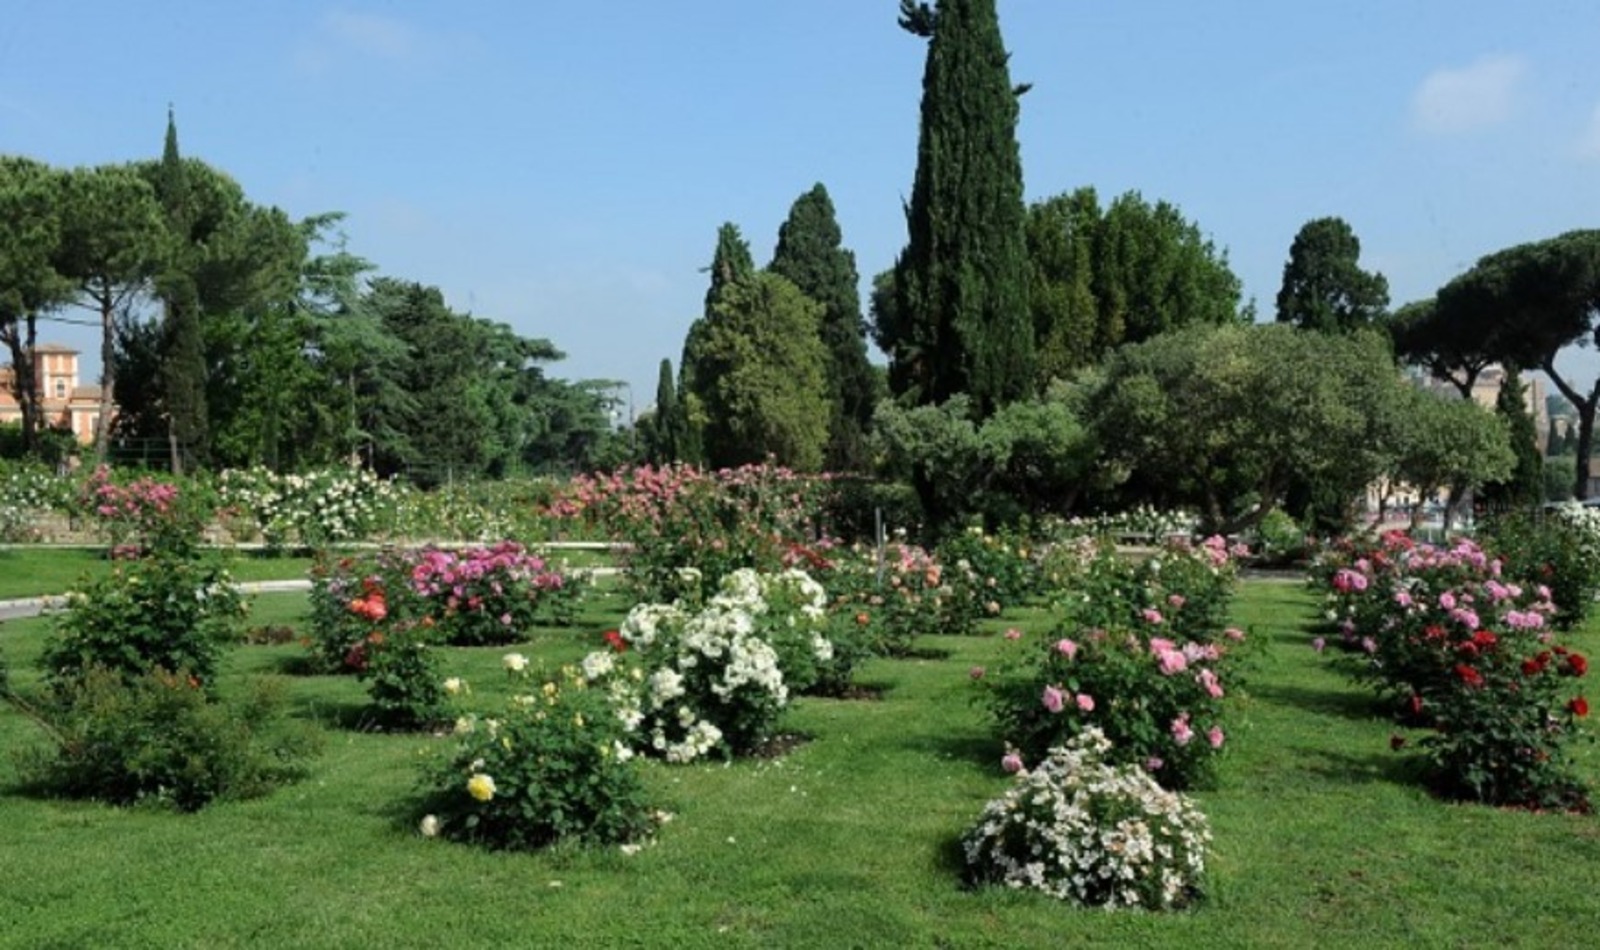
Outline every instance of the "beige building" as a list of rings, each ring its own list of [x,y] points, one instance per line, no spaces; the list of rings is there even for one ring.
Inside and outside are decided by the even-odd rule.
[[[93,443],[100,414],[101,387],[96,384],[80,384],[77,351],[57,344],[41,344],[35,348],[34,359],[35,375],[39,385],[39,402],[42,426],[70,429],[80,444]],[[13,393],[14,369],[9,364],[0,368],[0,422],[21,422],[21,408]]]

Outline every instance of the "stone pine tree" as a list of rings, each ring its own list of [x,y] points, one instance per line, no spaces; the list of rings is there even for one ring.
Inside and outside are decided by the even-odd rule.
[[[169,108],[163,155],[155,179],[156,196],[164,211],[169,233],[165,258],[155,281],[164,314],[160,368],[162,402],[166,417],[171,469],[181,474],[186,463],[205,459],[207,438],[206,359],[198,290],[195,283],[195,252],[191,232],[194,221],[191,191],[185,164],[180,154],[174,115]]]
[[[876,377],[867,357],[865,332],[859,297],[859,277],[853,253],[842,246],[842,235],[827,188],[819,183],[796,200],[780,229],[776,249],[769,270],[790,280],[804,294],[822,306],[820,335],[826,353],[825,372],[830,419],[826,463],[831,470],[858,470],[866,464],[865,431],[874,409]]]
[[[1378,323],[1384,319],[1389,300],[1387,280],[1382,274],[1364,271],[1359,265],[1360,243],[1349,223],[1338,217],[1325,217],[1306,222],[1294,238],[1284,270],[1282,286],[1277,297],[1277,320],[1320,332],[1346,332]]]
[[[1487,504],[1498,507],[1534,505],[1541,501],[1544,493],[1543,458],[1537,443],[1537,425],[1527,406],[1527,387],[1515,365],[1508,365],[1495,403],[1495,415],[1503,422],[1510,437],[1511,447],[1516,459],[1514,468],[1506,479],[1485,485],[1479,495]]]
[[[677,446],[679,460],[695,464],[705,464],[704,432],[706,425],[707,392],[712,380],[704,366],[707,333],[715,319],[716,308],[731,286],[750,280],[756,272],[750,248],[735,224],[728,222],[719,227],[716,249],[709,269],[710,283],[705,299],[703,315],[690,325],[680,363],[678,392],[682,417],[681,440]]]
[[[900,23],[906,30],[929,39],[924,75],[916,171],[907,213],[909,241],[894,267],[894,305],[877,314],[876,336],[891,356],[891,388],[921,403],[938,403],[961,391],[969,394],[980,416],[1027,392],[1034,383],[1032,324],[1027,297],[1028,274],[1021,160],[1015,133],[1021,91],[1011,83],[994,0],[939,0],[936,6],[902,0]]]

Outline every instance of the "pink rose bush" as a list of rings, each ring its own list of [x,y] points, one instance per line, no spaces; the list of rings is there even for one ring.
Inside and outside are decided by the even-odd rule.
[[[1064,592],[1060,602],[1061,622],[1049,635],[1002,639],[1007,658],[978,681],[1002,738],[1025,761],[1039,762],[1050,750],[1090,730],[1098,730],[1109,742],[1108,761],[1147,768],[1167,788],[1189,788],[1205,782],[1226,739],[1221,710],[1244,633],[1219,626],[1201,632],[1192,621],[1156,623],[1148,615],[1156,602],[1167,608],[1161,619],[1181,616],[1198,604],[1225,612],[1232,579],[1226,548],[1204,545],[1172,549],[1152,559],[1188,561],[1200,571],[1148,563],[1127,564],[1108,552],[1086,572],[1093,578],[1086,593]],[[1195,589],[1177,587],[1184,581],[1196,581]],[[1211,551],[1223,555],[1213,563]]]
[[[1429,760],[1432,787],[1447,797],[1495,804],[1541,808],[1586,809],[1587,795],[1563,747],[1575,733],[1574,720],[1587,713],[1587,701],[1572,686],[1587,670],[1587,658],[1557,642],[1549,624],[1555,610],[1549,590],[1537,580],[1511,577],[1502,561],[1466,539],[1444,548],[1415,543],[1401,534],[1388,534],[1370,549],[1346,548],[1327,555],[1313,576],[1327,596],[1327,614],[1348,649],[1342,662],[1354,677],[1370,685],[1404,723],[1430,731],[1419,744]]]

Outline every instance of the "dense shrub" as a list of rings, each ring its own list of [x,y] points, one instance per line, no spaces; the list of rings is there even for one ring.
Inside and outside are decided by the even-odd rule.
[[[840,678],[834,646],[827,636],[826,593],[809,576],[798,570],[766,575],[743,569],[725,577],[716,593],[701,608],[682,604],[640,604],[633,608],[606,648],[583,658],[583,675],[605,684],[637,751],[685,763],[709,754],[740,755],[756,750],[770,735],[792,692]]]
[[[1226,546],[1214,541],[1198,546],[1176,543],[1158,555],[1141,560],[1122,557],[1106,546],[1082,563],[1058,599],[1059,623],[1047,637],[1029,637],[1014,629],[1007,632],[1008,653],[994,669],[972,670],[1004,741],[1026,760],[1037,761],[1050,749],[1093,728],[1110,739],[1114,761],[1148,768],[1169,788],[1187,788],[1205,783],[1212,776],[1215,757],[1227,740],[1222,725],[1222,698],[1234,684],[1243,631],[1222,627],[1232,592],[1232,574]]]
[[[191,812],[214,800],[255,797],[305,774],[307,761],[319,745],[315,730],[287,721],[281,691],[274,680],[257,679],[245,697],[227,702],[209,700],[198,679],[188,671],[153,670],[130,678],[121,670],[91,666],[32,711],[53,740],[47,748],[23,755],[25,779],[52,794],[97,799],[117,804],[153,801]]]
[[[707,473],[691,466],[673,465],[660,468],[646,466],[619,470],[609,475],[579,478],[549,507],[550,514],[584,524],[609,527],[618,539],[628,543],[628,579],[640,600],[666,602],[682,597],[709,598],[723,576],[741,568],[770,572],[795,563],[796,548],[810,545],[818,529],[814,522],[826,484],[777,466],[753,465]]]
[[[1514,577],[1547,586],[1556,609],[1551,621],[1559,629],[1570,629],[1581,624],[1591,611],[1596,595],[1600,590],[1600,511],[1572,503],[1558,506],[1538,514],[1514,512],[1491,519],[1481,531],[1482,544],[1504,562],[1504,571]]]
[[[648,802],[623,725],[613,713],[604,694],[586,686],[582,673],[568,666],[559,675],[514,696],[505,710],[493,717],[464,716],[457,723],[454,746],[444,759],[424,766],[421,832],[502,849],[531,850],[566,839],[595,844],[629,844],[647,840],[662,817]],[[526,660],[514,654],[507,657],[507,670],[520,681],[528,679]]]
[[[1565,747],[1578,732],[1573,720],[1588,713],[1587,699],[1575,693],[1572,682],[1587,673],[1587,658],[1554,642],[1547,621],[1554,609],[1548,587],[1507,574],[1506,565],[1467,540],[1445,549],[1418,544],[1392,533],[1374,547],[1331,552],[1318,567],[1315,578],[1328,590],[1329,618],[1340,625],[1351,674],[1373,686],[1404,723],[1431,730],[1421,743],[1430,765],[1430,784],[1444,796],[1498,805],[1574,809],[1587,809],[1587,792],[1578,778]]]
[[[1107,764],[1111,745],[1097,730],[1090,730],[1052,751],[1038,767],[1030,770],[1011,760],[1005,764],[1017,774],[1010,790],[987,805],[977,825],[963,835],[962,846],[969,881],[1037,890],[1073,904],[1119,908],[1176,909],[1190,904],[1200,896],[1210,835],[1205,815],[1185,796],[1163,790],[1149,774],[1133,766]]]
[[[160,549],[153,557],[115,563],[110,573],[69,596],[68,605],[44,651],[42,662],[49,676],[58,682],[76,678],[92,667],[104,667],[132,679],[158,667],[169,670],[184,669],[204,684],[213,682],[224,649],[237,641],[246,608],[227,570],[215,558],[181,557]]]

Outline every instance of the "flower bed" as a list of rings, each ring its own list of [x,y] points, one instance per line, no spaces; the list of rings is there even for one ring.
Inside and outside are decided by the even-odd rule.
[[[1555,609],[1548,586],[1505,575],[1504,563],[1465,539],[1446,549],[1417,544],[1402,535],[1389,533],[1373,548],[1346,547],[1321,561],[1314,581],[1326,591],[1329,619],[1337,624],[1352,675],[1372,686],[1404,723],[1430,730],[1421,743],[1428,757],[1432,786],[1444,796],[1493,804],[1546,808],[1588,808],[1587,792],[1576,779],[1565,743],[1575,735],[1574,720],[1588,713],[1587,699],[1574,693],[1573,681],[1587,673],[1587,658],[1556,642],[1548,622]],[[1393,745],[1403,748],[1407,739],[1397,735]]]

